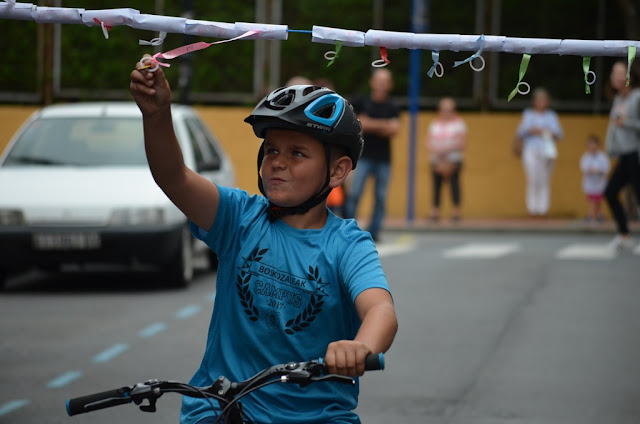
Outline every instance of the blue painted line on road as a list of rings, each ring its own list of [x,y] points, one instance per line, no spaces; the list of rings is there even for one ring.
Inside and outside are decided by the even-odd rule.
[[[53,379],[46,384],[46,388],[55,389],[63,387],[81,378],[84,374],[80,371],[69,371]]]
[[[29,404],[30,402],[29,400],[25,399],[18,399],[20,400],[16,400],[10,401],[4,404],[0,405],[0,417],[1,417],[17,410]]]
[[[176,312],[176,318],[181,319],[185,319],[190,317],[196,314],[201,310],[200,306],[192,304],[185,307],[181,309]]]
[[[138,333],[138,337],[143,338],[150,338],[167,329],[167,325],[162,322],[156,322],[142,329]]]
[[[117,343],[100,353],[94,356],[93,361],[95,363],[103,363],[108,362],[129,349],[129,345],[125,343]]]

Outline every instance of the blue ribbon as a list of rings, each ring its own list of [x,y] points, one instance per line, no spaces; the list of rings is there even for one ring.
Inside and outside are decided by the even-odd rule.
[[[481,35],[476,41],[475,45],[476,53],[464,60],[454,62],[454,68],[466,63],[467,63],[475,59],[481,55],[483,51],[484,46],[485,36]]]
[[[432,78],[439,61],[439,51],[432,51],[432,59],[434,63],[433,64],[430,69],[429,68],[427,75],[428,73],[429,78]]]

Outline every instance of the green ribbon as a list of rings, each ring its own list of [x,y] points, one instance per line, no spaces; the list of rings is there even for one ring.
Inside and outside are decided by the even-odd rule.
[[[523,55],[520,66],[519,73],[519,78],[515,88],[512,90],[508,97],[508,101],[511,101],[514,96],[518,93],[518,87],[522,80],[526,72],[531,56],[530,54],[523,54]]]
[[[336,53],[334,57],[327,65],[327,67],[330,67],[335,61],[339,56],[343,43],[343,41],[341,41],[337,40],[335,46],[336,44],[335,53]]]
[[[588,74],[590,66],[591,57],[583,57],[583,69],[585,85],[585,91],[586,95],[591,93],[590,88],[590,86],[588,82]]]
[[[628,62],[626,80],[626,86],[628,86],[630,82],[630,77],[631,67],[636,56],[636,46],[628,46]]]

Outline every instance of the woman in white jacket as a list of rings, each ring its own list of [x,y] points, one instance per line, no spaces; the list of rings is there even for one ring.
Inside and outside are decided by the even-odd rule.
[[[525,110],[516,135],[523,143],[522,158],[527,182],[526,195],[526,205],[530,216],[545,216],[550,208],[550,183],[554,162],[557,156],[555,143],[563,137],[563,132],[557,115],[550,107],[550,97],[547,91],[541,87],[533,91],[533,107]]]

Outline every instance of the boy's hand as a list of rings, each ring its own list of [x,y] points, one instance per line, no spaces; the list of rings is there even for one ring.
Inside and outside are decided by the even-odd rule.
[[[140,70],[141,64],[137,63],[135,69],[131,74],[130,90],[143,115],[150,116],[160,111],[170,109],[171,97],[170,87],[160,66],[155,72],[151,72],[146,69]],[[145,65],[156,66],[151,60],[151,56],[145,55],[150,60],[142,60]]]
[[[341,340],[329,344],[323,361],[326,365],[329,373],[353,377],[362,376],[365,371],[365,359],[368,354],[373,353],[369,347],[362,342],[350,340]]]

